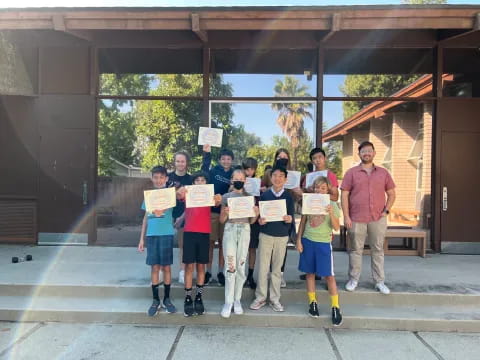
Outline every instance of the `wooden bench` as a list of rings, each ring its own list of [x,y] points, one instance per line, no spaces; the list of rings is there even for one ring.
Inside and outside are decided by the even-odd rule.
[[[426,257],[426,247],[427,231],[422,229],[398,228],[388,228],[386,234],[384,244],[384,251],[385,255],[395,255],[404,256],[417,255],[422,257]],[[347,251],[350,250],[349,238],[346,229],[342,226],[340,230],[340,238],[341,244],[344,244]],[[402,238],[404,247],[400,248],[389,247],[389,240],[394,238]],[[367,255],[371,254],[368,245],[368,239],[365,240],[366,246],[363,253]],[[415,248],[413,248],[413,241],[415,241]]]

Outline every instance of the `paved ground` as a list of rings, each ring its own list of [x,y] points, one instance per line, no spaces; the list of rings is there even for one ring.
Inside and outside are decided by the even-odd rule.
[[[72,360],[103,359],[207,359],[211,360],[242,359],[282,360],[303,359],[362,360],[388,357],[389,360],[422,359],[449,359],[478,360],[480,352],[480,334],[442,333],[418,333],[395,331],[366,331],[290,328],[286,329],[272,328],[189,326],[133,325],[34,323],[10,323],[0,322],[0,360],[64,359]]]
[[[145,253],[139,253],[135,248],[70,246],[26,246],[0,245],[0,284],[88,285],[92,286],[105,285],[110,286],[149,285],[150,269],[145,264]],[[385,260],[386,282],[393,291],[474,294],[480,294],[480,281],[478,276],[480,269],[480,255],[456,255],[434,254],[423,258],[415,256],[387,256]],[[298,251],[288,251],[287,264],[285,275],[289,287],[305,287],[304,282],[299,280],[298,261]],[[335,274],[339,285],[343,286],[347,280],[348,256],[345,252],[334,252]],[[360,288],[373,289],[374,284],[371,278],[370,257],[364,256]],[[34,261],[11,264],[11,256],[22,256],[32,253]],[[178,279],[179,262],[178,249],[174,249],[174,262],[172,271],[174,282]],[[218,257],[215,252],[214,276],[216,277],[216,265]]]

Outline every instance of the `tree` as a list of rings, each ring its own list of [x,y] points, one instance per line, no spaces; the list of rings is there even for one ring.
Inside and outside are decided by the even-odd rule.
[[[277,122],[281,129],[291,142],[292,156],[292,165],[296,170],[298,165],[297,157],[299,146],[307,134],[304,127],[304,119],[307,118],[313,119],[312,114],[307,110],[312,107],[310,103],[273,103],[272,108],[278,112]],[[304,85],[300,86],[299,81],[291,76],[285,76],[284,82],[278,79],[274,87],[275,97],[299,97],[310,96],[307,91],[308,87]]]
[[[236,163],[240,164],[247,156],[248,150],[256,146],[261,146],[262,144],[261,138],[252,133],[247,132],[244,127],[244,125],[239,125],[232,128],[231,134],[229,136],[227,140],[228,144],[228,148],[234,152],[235,158]]]
[[[339,87],[343,94],[348,97],[361,97],[390,96],[401,89],[410,84],[419,78],[419,75],[388,75],[366,74],[364,75],[347,75],[343,85]],[[370,103],[370,101],[345,101],[343,104],[343,111],[344,119],[347,119]]]
[[[137,164],[138,160],[135,155],[135,143],[136,139],[135,130],[135,120],[131,111],[133,104],[130,100],[115,99],[113,100],[104,100],[99,102],[98,145],[98,174],[104,176],[113,176],[113,163],[111,157],[128,165]],[[142,75],[128,74],[120,76],[113,74],[102,74],[100,78],[100,93],[106,95],[147,95],[149,88],[149,84],[153,77],[146,75]]]
[[[169,165],[173,163],[174,153],[179,150],[187,150],[192,156],[191,169],[199,169],[201,161],[201,149],[197,144],[198,130],[202,124],[202,102],[196,101],[164,100],[166,101],[139,101],[134,109],[136,122],[136,132],[137,140],[136,147],[141,159],[141,165],[144,169],[148,169],[158,164]],[[157,75],[158,87],[151,91],[152,95],[196,96],[202,92],[202,75],[190,75],[176,74],[174,75]],[[230,104],[219,104],[212,109],[212,127],[221,127],[224,131],[224,146],[228,146],[234,132],[239,131],[232,123],[233,112]],[[232,95],[231,85],[223,82],[222,76],[217,76],[211,83],[213,95],[228,97]],[[214,159],[220,149],[214,149],[213,153]]]

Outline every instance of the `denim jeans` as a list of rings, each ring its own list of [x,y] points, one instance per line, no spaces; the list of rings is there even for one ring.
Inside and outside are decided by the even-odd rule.
[[[225,304],[231,304],[235,301],[240,301],[242,294],[244,284],[246,279],[245,270],[250,238],[250,224],[246,223],[234,223],[226,222],[223,237],[223,252],[225,263],[224,275],[225,275]]]

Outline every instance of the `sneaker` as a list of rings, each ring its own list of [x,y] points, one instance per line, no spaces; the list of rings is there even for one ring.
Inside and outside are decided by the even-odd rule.
[[[339,308],[335,307],[332,307],[332,324],[335,326],[340,326],[342,323],[343,319]]]
[[[160,305],[160,301],[154,299],[151,306],[150,307],[147,312],[149,317],[150,316],[152,317],[155,316],[158,312],[158,310]]]
[[[195,313],[198,315],[203,315],[205,311],[204,305],[203,304],[202,297],[198,295],[195,298],[194,306],[195,310]]]
[[[281,276],[281,285],[280,283],[281,288],[285,288],[287,286],[286,282],[284,278],[284,274],[282,271]]]
[[[171,301],[170,298],[165,298],[163,301],[162,307],[165,308],[165,309],[167,313],[174,313],[176,312],[176,308]]]
[[[224,304],[224,305],[221,311],[221,316],[224,318],[229,318],[231,314],[232,308],[232,304]]]
[[[210,272],[206,271],[205,276],[204,285],[208,285],[211,280],[212,276]]]
[[[185,297],[184,306],[184,315],[185,317],[189,317],[194,315],[194,305],[191,296],[187,296]]]
[[[284,312],[284,309],[283,305],[279,302],[270,302],[270,307],[276,312]]]
[[[184,284],[185,282],[184,278],[185,272],[184,270],[180,270],[178,279],[179,283]]]
[[[217,279],[219,284],[219,286],[225,286],[225,274],[224,276],[223,272],[219,272],[217,275]]]
[[[353,292],[356,288],[358,286],[358,282],[356,280],[350,279],[346,284],[345,289],[348,291]]]
[[[254,310],[258,310],[264,306],[266,305],[266,301],[264,300],[255,299],[251,304],[250,307],[250,309]]]
[[[249,287],[250,289],[255,290],[257,288],[257,284],[253,278],[253,277],[251,278],[247,278],[246,283],[245,281],[245,286]]]
[[[238,315],[242,315],[244,312],[240,301],[235,301],[233,305],[234,313]]]
[[[390,294],[390,289],[383,283],[385,282],[380,282],[375,285],[375,288],[383,294],[386,295]]]
[[[319,317],[318,305],[317,302],[313,301],[312,301],[309,306],[309,312],[310,316],[315,317],[315,318]]]

